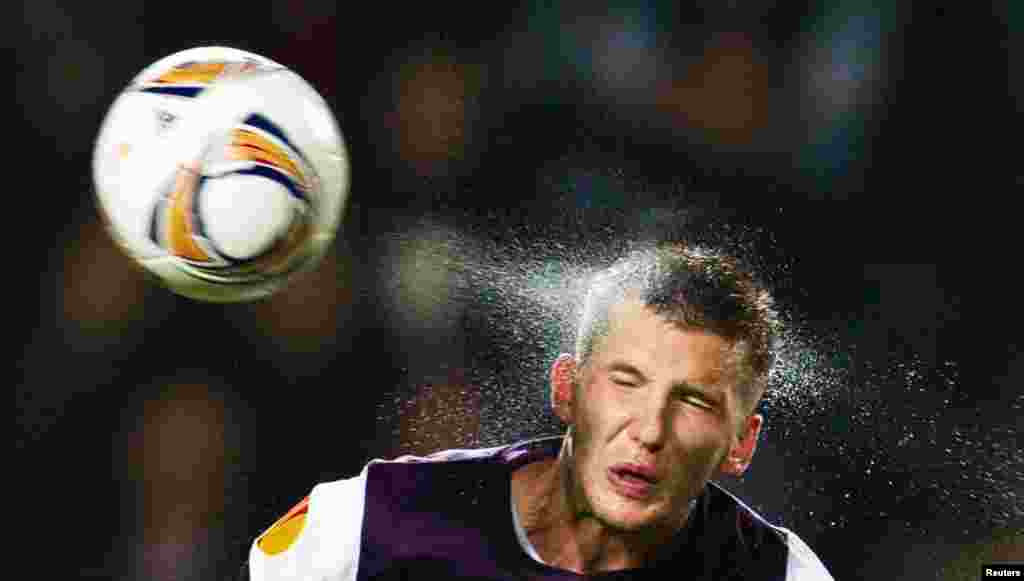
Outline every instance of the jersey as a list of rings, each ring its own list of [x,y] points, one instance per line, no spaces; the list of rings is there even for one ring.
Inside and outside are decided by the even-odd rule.
[[[562,436],[525,441],[495,448],[444,451],[427,457],[406,456],[391,461],[371,460],[357,476],[316,485],[310,495],[255,540],[249,554],[249,574],[254,581],[314,580],[349,581],[419,578],[497,580],[579,581],[584,576],[543,563],[520,526],[511,500],[511,472],[532,461],[557,456]],[[709,482],[698,497],[685,527],[676,535],[670,557],[648,567],[590,574],[586,578],[614,580],[670,579],[817,581],[832,580],[826,568],[806,544],[792,531],[773,525],[715,483]]]

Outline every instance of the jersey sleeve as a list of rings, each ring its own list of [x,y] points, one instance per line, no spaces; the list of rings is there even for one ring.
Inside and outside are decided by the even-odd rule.
[[[255,540],[250,548],[249,561],[249,578],[253,581],[315,580],[320,581],[354,581],[357,571],[363,522],[367,472],[365,468],[360,474],[354,477],[316,485],[307,497],[290,510]]]
[[[785,580],[790,581],[834,581],[832,576],[819,558],[807,544],[795,533],[782,527],[775,527],[785,534],[789,548]]]

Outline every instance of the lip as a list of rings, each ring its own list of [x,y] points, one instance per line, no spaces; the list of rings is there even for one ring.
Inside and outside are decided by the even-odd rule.
[[[641,500],[649,498],[653,493],[654,489],[659,481],[653,467],[629,463],[620,463],[609,468],[607,472],[608,479],[616,490],[624,496],[632,499]]]

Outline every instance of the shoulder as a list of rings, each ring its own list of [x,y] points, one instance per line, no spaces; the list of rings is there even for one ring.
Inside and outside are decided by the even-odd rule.
[[[354,579],[359,550],[359,542],[364,510],[366,468],[357,475],[346,479],[316,484],[308,495],[254,540],[249,552],[249,574],[253,581],[270,581],[295,579],[342,580]]]
[[[296,579],[353,580],[359,563],[368,500],[378,508],[390,509],[389,503],[399,505],[429,498],[429,492],[437,487],[423,486],[422,477],[438,469],[485,464],[497,459],[508,446],[490,448],[445,450],[425,456],[407,455],[388,460],[374,458],[364,466],[360,473],[350,478],[317,484],[311,492],[255,539],[249,551],[249,575],[255,581],[271,581]]]
[[[807,544],[795,533],[783,527],[775,526],[776,530],[780,531],[786,539],[788,549],[788,553],[786,577],[787,581],[833,581],[832,576],[819,558]]]
[[[476,511],[471,495],[464,494],[483,476],[490,476],[493,471],[486,467],[504,468],[522,462],[532,454],[550,454],[554,441],[539,440],[488,448],[446,450],[425,456],[408,455],[389,460],[373,459],[354,477],[317,484],[307,496],[254,540],[249,553],[249,578],[258,581],[272,581],[294,579],[353,580],[359,566],[368,513],[372,522],[388,522],[387,528],[369,526],[367,534],[391,535],[400,524],[391,520],[414,508],[430,508],[456,494],[458,500],[445,506],[452,511]]]

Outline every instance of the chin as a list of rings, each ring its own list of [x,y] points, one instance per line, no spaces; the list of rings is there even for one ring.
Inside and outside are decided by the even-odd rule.
[[[623,511],[607,511],[603,517],[598,519],[608,528],[626,533],[638,533],[655,529],[660,529],[665,520],[662,513],[652,513],[644,512],[642,513],[634,511],[627,513]]]
[[[617,515],[608,515],[608,517],[599,519],[604,525],[611,529],[619,531],[632,533],[642,531],[649,528],[653,521],[648,518],[628,518]]]
[[[639,506],[634,502],[613,498],[604,504],[595,506],[594,513],[598,520],[610,528],[626,532],[637,532],[648,529],[662,522],[666,516],[662,507],[649,505]]]

